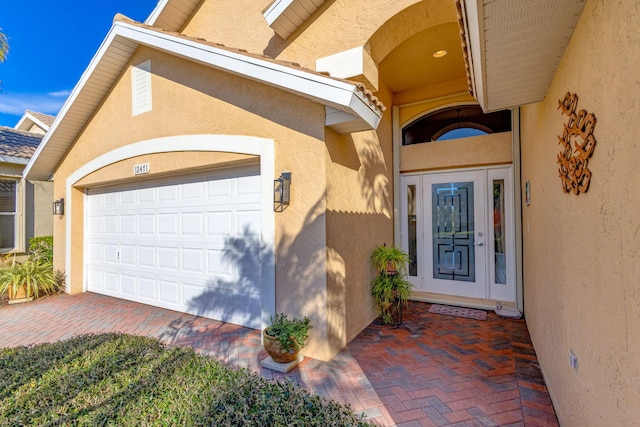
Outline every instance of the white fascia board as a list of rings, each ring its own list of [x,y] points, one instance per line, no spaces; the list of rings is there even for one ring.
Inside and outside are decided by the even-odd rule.
[[[226,72],[278,88],[325,105],[329,105],[335,108],[354,114],[362,119],[372,130],[376,126],[369,117],[372,114],[379,118],[380,116],[369,102],[355,85],[273,62],[200,43],[190,40],[125,23],[118,22],[118,35],[135,41],[141,44]]]
[[[262,13],[267,23],[270,27],[292,4],[295,0],[276,0]]]
[[[14,127],[14,129],[23,130],[27,130],[25,129],[21,129],[21,127],[25,122],[30,121],[31,123],[36,125],[42,129],[46,131],[48,131],[49,127],[40,120],[31,114],[27,112],[25,112],[25,113]],[[30,128],[31,126],[32,125],[27,126]]]
[[[156,7],[154,9],[144,22],[144,23],[148,25],[153,26],[168,3],[169,0],[158,0]]]
[[[471,64],[471,71],[475,94],[476,98],[485,113],[488,107],[488,102],[486,92],[486,80],[484,30],[484,25],[483,4],[482,0],[465,0],[463,11],[467,29],[467,39],[470,47],[469,52]]]
[[[56,116],[49,130],[45,135],[26,167],[23,175],[25,179],[34,180],[48,179],[44,175],[48,177],[56,167],[54,167],[49,171],[33,171],[33,177],[32,172],[40,156],[49,144],[49,142],[56,134],[57,129],[71,108],[94,71],[116,36],[115,25],[113,25],[98,50],[81,76],[80,79]],[[73,141],[58,142],[63,144],[67,143],[67,149]]]

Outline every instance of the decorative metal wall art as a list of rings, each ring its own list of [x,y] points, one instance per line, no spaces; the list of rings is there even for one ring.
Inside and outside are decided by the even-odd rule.
[[[563,135],[558,137],[559,143],[562,147],[557,159],[559,167],[559,173],[562,183],[562,188],[565,193],[572,191],[576,195],[587,192],[591,178],[591,172],[588,168],[588,161],[593,153],[596,144],[596,140],[593,134],[596,122],[594,114],[582,109],[577,112],[578,95],[567,92],[563,100],[559,100],[559,110],[570,118],[564,125]]]

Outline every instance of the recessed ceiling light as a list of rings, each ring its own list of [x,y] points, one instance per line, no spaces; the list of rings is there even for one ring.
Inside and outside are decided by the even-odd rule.
[[[448,52],[447,50],[441,49],[443,50],[438,50],[434,52],[433,52],[432,56],[435,58],[440,58],[446,56]]]

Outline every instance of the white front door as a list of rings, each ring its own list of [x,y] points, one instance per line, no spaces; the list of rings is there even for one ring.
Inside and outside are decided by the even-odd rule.
[[[132,183],[112,187],[89,190],[86,205],[86,276],[87,290],[116,297],[198,315],[254,328],[260,328],[261,298],[261,197],[260,176],[258,166],[252,166]]]
[[[411,261],[408,267],[409,279],[417,291],[454,296],[505,301],[515,301],[515,291],[512,189],[511,168],[497,168],[452,172],[406,175],[401,178],[401,205],[403,210],[401,220],[402,248],[409,253]]]

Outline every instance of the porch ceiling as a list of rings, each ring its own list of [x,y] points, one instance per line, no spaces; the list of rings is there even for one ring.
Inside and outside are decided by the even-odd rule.
[[[539,101],[543,99],[573,32],[586,0],[461,0],[471,77],[474,94],[485,112],[494,111]]]

